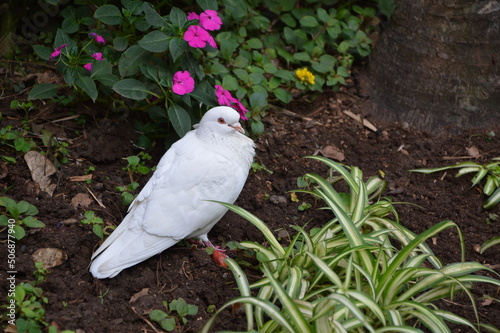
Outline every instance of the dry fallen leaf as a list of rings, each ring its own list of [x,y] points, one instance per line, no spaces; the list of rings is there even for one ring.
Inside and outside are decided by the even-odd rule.
[[[75,176],[71,176],[70,179],[70,181],[75,182],[80,182],[90,180],[92,179],[92,174],[88,174],[88,175]]]
[[[135,294],[130,298],[129,303],[133,303],[134,302],[140,298],[144,296],[148,295],[149,289],[150,288],[143,288],[143,289]]]
[[[40,153],[35,151],[30,151],[25,154],[24,158],[30,170],[33,181],[39,185],[41,190],[46,192],[52,197],[54,191],[57,185],[51,183],[50,176],[56,172],[56,169],[50,160]]]
[[[466,148],[467,153],[472,157],[477,158],[479,158],[481,155],[479,149],[473,146],[474,147],[470,147]]]
[[[487,298],[481,303],[479,304],[482,306],[488,306],[492,304],[493,303],[493,299],[491,298]]]
[[[63,251],[59,249],[55,248],[42,248],[37,250],[33,253],[32,258],[34,262],[43,262],[43,267],[47,269],[55,267],[60,265],[64,263],[68,258],[67,254]]]
[[[329,145],[319,150],[320,153],[325,157],[333,159],[339,161],[343,161],[345,160],[345,156],[343,152],[337,147],[332,145]]]
[[[79,206],[81,206],[83,208],[87,208],[92,202],[92,200],[88,194],[84,193],[80,193],[73,197],[71,201],[71,202],[74,208],[76,208]]]

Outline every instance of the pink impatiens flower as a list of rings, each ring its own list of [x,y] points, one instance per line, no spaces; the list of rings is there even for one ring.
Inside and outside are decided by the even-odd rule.
[[[101,36],[96,33],[90,33],[89,35],[94,38],[95,38],[95,39],[97,43],[102,43],[100,44],[106,45],[106,40]]]
[[[201,48],[205,47],[207,42],[212,38],[208,32],[204,29],[202,27],[195,25],[191,25],[193,26],[189,26],[183,37],[185,41],[187,41],[190,46],[193,47],[197,48]]]
[[[245,120],[249,119],[245,116],[248,111],[244,105],[237,99],[233,97],[229,91],[224,89],[222,86],[218,85],[215,86],[216,89],[215,93],[217,97],[219,105],[225,105],[231,107],[233,107],[240,115],[241,119]]]
[[[104,60],[103,58],[103,54],[99,52],[93,54],[90,56],[96,60],[100,61]]]
[[[48,59],[51,60],[56,57],[60,55],[61,51],[61,49],[67,46],[67,44],[62,44],[62,45],[54,49],[53,53],[52,51],[50,58]]]
[[[83,66],[86,70],[91,71],[92,71],[92,63],[88,63]]]
[[[219,30],[222,24],[222,21],[218,14],[215,10],[207,10],[200,14],[199,19],[201,26],[205,29],[210,31]]]
[[[191,76],[189,72],[190,71],[179,71],[174,74],[174,75],[172,80],[173,84],[172,88],[173,92],[179,95],[182,95],[190,93],[194,90],[195,81],[194,80]]]
[[[188,20],[199,20],[200,18],[201,17],[197,14],[193,12],[188,12],[187,19]]]

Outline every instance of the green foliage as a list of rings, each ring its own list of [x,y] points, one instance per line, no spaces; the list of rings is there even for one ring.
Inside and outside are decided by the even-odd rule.
[[[267,172],[270,174],[273,174],[273,171],[269,170],[264,164],[261,164],[256,162],[252,162],[251,167],[252,172],[266,171]]]
[[[46,281],[47,277],[47,276],[49,273],[48,269],[44,268],[42,262],[35,262],[35,266],[36,270],[33,273],[36,279],[36,284]]]
[[[26,283],[22,282],[15,287],[14,298],[18,316],[16,323],[17,332],[43,332],[41,328],[49,325],[45,321],[45,312],[44,305],[48,303],[48,299],[43,294],[43,290],[31,283]]]
[[[30,138],[26,137],[27,133],[22,130],[15,129],[10,125],[0,128],[0,146],[7,146],[13,148],[18,152],[26,153],[36,146],[35,142]],[[16,160],[14,158],[6,156],[1,156],[4,161],[11,163],[16,163]]]
[[[108,228],[114,229],[116,227],[110,226],[108,226],[104,227],[104,221],[99,217],[95,215],[94,211],[85,211],[84,215],[85,219],[81,220],[81,224],[86,225],[92,225],[92,229],[94,233],[95,234],[101,239],[103,239],[105,233]]]
[[[192,315],[196,315],[198,312],[198,307],[194,305],[187,304],[183,298],[176,299],[178,300],[173,300],[170,304],[164,300],[163,304],[167,310],[167,313],[161,310],[154,310],[149,313],[150,319],[160,324],[161,328],[167,331],[173,331],[177,328],[182,325],[186,325],[189,320],[185,316]]]
[[[12,235],[18,240],[24,238],[26,234],[25,228],[40,228],[45,227],[45,224],[34,217],[39,211],[35,206],[23,200],[17,202],[7,197],[0,197],[0,207],[4,207],[5,210],[0,217],[0,226],[8,226],[8,230],[9,236]]]
[[[153,158],[149,154],[141,151],[138,155],[128,156],[126,159],[128,163],[126,167],[123,168],[123,170],[128,171],[129,177],[133,183],[133,174],[145,175],[149,174],[152,170],[152,169],[146,166],[146,162],[151,160]]]
[[[436,168],[424,169],[414,169],[408,171],[429,174],[454,169],[459,169],[456,175],[456,177],[471,173],[475,173],[475,176],[471,179],[472,184],[471,187],[478,185],[483,179],[486,179],[483,189],[483,193],[488,197],[483,204],[483,209],[491,209],[500,202],[500,157],[491,159],[495,161],[485,165],[483,165],[473,162],[464,162],[453,165]]]
[[[56,168],[60,168],[61,164],[65,164],[68,162],[69,150],[68,152],[69,143],[61,140],[57,138],[50,132],[42,128],[41,132],[42,136],[41,137],[43,145],[47,148],[46,155],[51,158]]]
[[[225,304],[207,323],[201,332],[209,332],[217,315],[226,308],[238,303],[243,304],[246,312],[248,331],[269,332],[423,332],[416,327],[423,326],[432,332],[450,332],[447,322],[457,323],[477,331],[477,327],[467,320],[453,313],[442,310],[431,302],[463,292],[468,296],[477,315],[476,306],[470,289],[473,282],[500,285],[500,280],[473,274],[480,271],[494,272],[478,262],[464,262],[464,243],[457,225],[450,221],[442,221],[418,236],[400,224],[392,201],[379,198],[386,183],[377,177],[369,178],[365,183],[361,170],[355,167],[345,167],[324,157],[310,157],[326,164],[331,168],[328,180],[310,172],[301,179],[308,190],[300,190],[322,200],[333,214],[333,218],[321,227],[308,231],[302,227],[295,226],[296,233],[287,246],[282,246],[265,223],[250,213],[238,207],[222,203],[226,207],[244,217],[262,232],[267,241],[265,245],[247,241],[240,244],[255,251],[264,277],[251,284],[238,263],[230,258],[225,260],[235,277],[241,296]],[[444,265],[424,242],[448,228],[456,228],[459,232],[462,255],[462,262]],[[348,188],[348,192],[339,192],[331,185],[341,180]]]
[[[65,20],[57,31],[52,47],[34,45],[34,52],[43,60],[54,61],[68,86],[77,94],[109,104],[128,106],[136,110],[146,111],[154,122],[170,125],[182,137],[207,108],[218,104],[214,86],[220,85],[251,110],[247,115],[253,133],[260,134],[265,129],[261,121],[270,102],[288,103],[293,99],[292,90],[320,92],[325,86],[335,89],[346,83],[353,61],[367,56],[371,51],[372,40],[367,36],[371,31],[370,20],[376,13],[375,8],[358,6],[351,2],[333,7],[334,1],[308,1],[306,6],[290,0],[282,1],[245,0],[241,1],[224,0],[219,3],[214,0],[198,1],[199,11],[216,10],[223,22],[222,30],[209,31],[216,46],[192,47],[184,37],[190,27],[198,24],[199,20],[188,20],[185,11],[192,11],[193,7],[180,8],[170,7],[168,15],[161,15],[150,2],[122,0],[121,5],[107,4],[97,7],[93,13],[86,7],[67,6],[62,12]],[[194,92],[176,94],[172,89],[174,73],[187,70],[195,82]],[[29,94],[30,99],[43,99],[56,97],[58,86],[46,83],[34,87]],[[392,0],[379,1],[379,7],[385,15],[390,11]],[[126,105],[122,98],[129,99]]]
[[[133,182],[127,186],[118,186],[114,189],[120,192],[121,192],[122,202],[123,205],[126,206],[130,205],[135,198],[137,196],[133,194],[130,192],[134,192],[139,186],[139,183],[135,182]]]

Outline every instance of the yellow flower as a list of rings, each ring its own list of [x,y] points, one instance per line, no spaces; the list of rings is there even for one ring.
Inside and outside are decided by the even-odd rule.
[[[309,83],[311,85],[315,83],[314,81],[315,77],[307,68],[303,68],[301,69],[297,69],[295,72],[296,75],[300,81]]]

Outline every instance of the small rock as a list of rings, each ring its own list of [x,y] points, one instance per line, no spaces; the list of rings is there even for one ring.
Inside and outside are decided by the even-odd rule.
[[[287,201],[286,197],[283,196],[273,195],[271,197],[270,195],[269,201],[273,203],[274,204],[286,204],[287,202]]]
[[[55,248],[42,248],[37,250],[33,253],[32,258],[34,262],[43,262],[43,267],[47,269],[59,266],[65,262],[68,258],[67,254],[63,251],[59,249]]]

